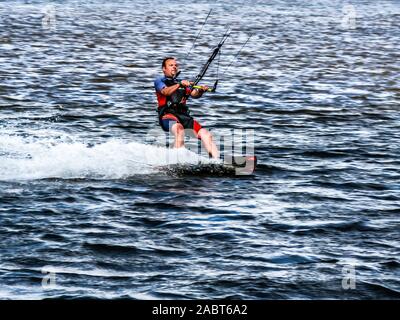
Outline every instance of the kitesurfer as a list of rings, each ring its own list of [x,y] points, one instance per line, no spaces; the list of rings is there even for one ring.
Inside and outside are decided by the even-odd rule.
[[[158,103],[158,109],[159,123],[163,130],[167,132],[171,132],[175,138],[174,147],[179,148],[184,147],[184,139],[186,130],[190,130],[197,138],[201,140],[206,150],[212,158],[219,158],[219,151],[210,132],[199,124],[190,114],[186,102],[188,97],[199,99],[205,92],[209,90],[208,86],[200,86],[192,87],[193,83],[187,80],[182,80],[178,78],[179,68],[177,61],[174,57],[166,57],[162,63],[162,69],[164,76],[158,77],[154,82]]]

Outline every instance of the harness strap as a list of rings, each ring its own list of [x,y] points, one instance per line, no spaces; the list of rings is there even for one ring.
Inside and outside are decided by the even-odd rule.
[[[181,111],[183,112],[178,112],[181,110],[176,110],[176,106],[169,104],[157,109],[157,111],[159,116],[159,123],[161,126],[162,118],[165,114],[171,114],[175,116],[186,130],[188,128],[192,129],[193,127],[193,119],[190,115],[188,110],[186,106],[181,106],[184,110]]]

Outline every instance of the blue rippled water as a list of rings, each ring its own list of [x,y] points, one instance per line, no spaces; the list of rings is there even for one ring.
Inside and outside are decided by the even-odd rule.
[[[167,11],[162,1],[65,1],[1,1],[0,9],[0,299],[83,298],[188,299],[400,299],[400,142],[400,47],[400,6],[398,1],[238,1],[206,1],[192,4],[186,11],[184,1],[171,1]],[[183,77],[193,78],[230,23],[233,31],[222,51],[219,70],[221,79],[217,92],[190,103],[192,114],[216,135],[228,132],[254,131],[254,148],[259,160],[257,171],[252,176],[170,175],[158,169],[172,159],[192,163],[211,160],[190,150],[173,150],[159,144],[162,130],[157,125],[153,79],[160,74],[161,59],[167,55],[176,55],[181,63]],[[191,55],[185,58],[210,8],[212,13]],[[227,66],[250,34],[252,38],[228,70]],[[212,83],[217,71],[214,63],[203,83]]]

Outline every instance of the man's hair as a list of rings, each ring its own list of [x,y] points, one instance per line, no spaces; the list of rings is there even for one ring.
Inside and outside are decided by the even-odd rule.
[[[174,59],[175,61],[175,58],[173,57],[166,57],[165,59],[164,57],[162,64],[162,68],[166,67],[166,64],[167,60]]]

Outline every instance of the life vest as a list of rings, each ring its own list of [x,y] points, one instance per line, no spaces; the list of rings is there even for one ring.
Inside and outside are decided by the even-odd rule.
[[[162,117],[167,114],[171,114],[175,116],[183,126],[185,128],[193,128],[193,119],[190,115],[189,109],[186,105],[186,101],[187,97],[191,92],[190,88],[184,87],[180,87],[170,96],[166,96],[161,94],[160,92],[156,92],[158,100],[159,105],[157,110],[159,118],[159,122],[161,126]],[[164,82],[168,87],[179,83],[179,80],[167,78]]]

